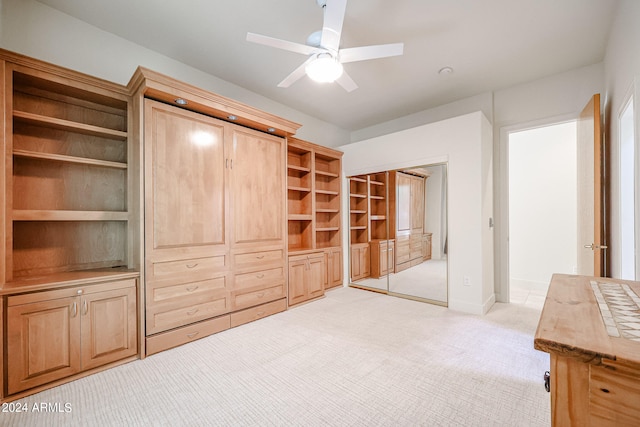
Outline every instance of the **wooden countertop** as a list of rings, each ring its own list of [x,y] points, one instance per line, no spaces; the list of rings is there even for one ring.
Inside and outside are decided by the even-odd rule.
[[[640,369],[640,342],[628,338],[609,336],[601,311],[592,286],[592,282],[616,284],[625,284],[640,297],[640,282],[626,281],[615,279],[568,275],[553,275],[534,339],[534,348],[561,356],[579,359],[584,362],[599,364],[612,360]],[[640,319],[640,307],[635,306],[635,313]]]

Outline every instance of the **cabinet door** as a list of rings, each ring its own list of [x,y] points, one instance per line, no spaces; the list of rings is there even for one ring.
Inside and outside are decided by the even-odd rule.
[[[308,271],[306,283],[307,283],[307,298],[309,299],[318,297],[324,294],[324,288],[326,269],[324,254],[320,253],[321,254],[313,254],[308,256]]]
[[[350,276],[352,281],[359,280],[362,276],[362,267],[361,262],[362,262],[360,254],[361,252],[361,247],[356,247],[352,246],[351,249],[350,266],[351,264],[351,274]]]
[[[361,248],[360,256],[361,258],[361,269],[362,277],[369,277],[370,275],[370,250],[369,246],[365,246]]]
[[[78,296],[56,299],[7,307],[7,351],[8,395],[71,375],[80,371],[80,309]]]
[[[409,231],[411,228],[411,183],[412,181],[410,176],[402,173],[397,173],[396,178],[397,191],[396,200],[396,211],[397,231]]]
[[[131,281],[133,286],[125,288],[86,294],[81,299],[81,329],[82,369],[86,370],[137,354],[136,313],[136,292],[135,281]]]
[[[424,221],[425,199],[425,179],[421,177],[411,177],[411,231],[417,233],[422,233]]]
[[[288,274],[289,291],[288,294],[289,305],[293,305],[302,302],[306,300],[306,287],[305,282],[307,274],[307,262],[306,257],[291,257],[289,261]]]
[[[224,132],[226,124],[215,119],[150,100],[145,100],[145,217],[147,254],[151,256],[160,253],[169,254],[174,252],[180,256],[212,247],[225,246],[225,171]]]
[[[387,243],[380,243],[379,258],[379,268],[380,270],[379,275],[381,276],[387,274],[389,269],[388,266],[389,263],[388,260],[389,251],[388,253]]]
[[[231,131],[231,156],[229,160],[229,193],[232,225],[231,244],[233,248],[254,247],[269,245],[284,244],[286,200],[285,196],[286,162],[286,145],[284,139],[255,131],[233,127]]]
[[[334,248],[327,251],[327,276],[325,280],[326,287],[333,287],[338,286],[342,284],[343,277],[342,266],[342,252],[340,248]]]

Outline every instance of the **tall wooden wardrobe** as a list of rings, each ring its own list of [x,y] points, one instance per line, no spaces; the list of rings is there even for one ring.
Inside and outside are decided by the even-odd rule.
[[[391,238],[395,238],[395,273],[399,272],[416,265],[424,261],[426,251],[430,252],[430,234],[425,235],[424,230],[425,204],[425,186],[428,175],[416,173],[393,171],[390,175],[390,187],[396,190],[391,192],[390,209],[391,223],[396,225],[391,230]],[[426,241],[429,241],[429,249],[426,248]]]
[[[139,134],[144,146],[144,183],[145,301],[146,355],[150,354],[284,310],[287,306],[286,142],[285,136],[296,129],[297,125],[140,67],[131,82],[137,87],[136,102],[140,102]]]

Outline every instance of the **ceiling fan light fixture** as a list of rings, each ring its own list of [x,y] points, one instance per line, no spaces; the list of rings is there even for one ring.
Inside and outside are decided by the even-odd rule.
[[[343,72],[343,67],[341,63],[337,61],[337,59],[333,57],[328,53],[321,53],[305,67],[306,74],[313,80],[320,83],[328,83],[333,82],[341,76]]]

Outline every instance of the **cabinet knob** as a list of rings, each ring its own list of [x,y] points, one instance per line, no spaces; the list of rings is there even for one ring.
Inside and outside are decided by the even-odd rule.
[[[77,294],[79,295],[83,294],[83,290],[82,289],[78,289],[80,290],[77,290]]]

